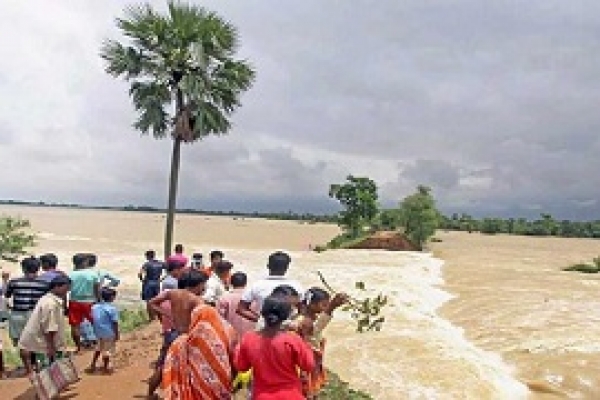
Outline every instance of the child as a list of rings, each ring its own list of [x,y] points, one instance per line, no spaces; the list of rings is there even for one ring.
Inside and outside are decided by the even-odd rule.
[[[0,379],[7,378],[4,363],[3,354],[2,333],[0,330]],[[3,271],[1,275],[2,281],[0,285],[0,299],[4,300],[4,294],[9,278],[9,274]],[[1,308],[0,309],[0,314],[4,314],[4,304],[0,304]],[[1,315],[0,322],[4,322],[4,315]]]
[[[254,323],[242,317],[236,313],[237,307],[247,283],[247,275],[242,272],[236,272],[231,275],[230,282],[232,289],[231,291],[224,294],[217,302],[217,310],[224,319],[229,322],[236,331],[240,338],[247,332],[252,330],[256,327]],[[261,311],[256,309],[256,304],[253,304],[251,308],[256,312]]]
[[[102,302],[92,305],[92,317],[95,334],[98,340],[96,351],[94,353],[90,367],[87,371],[90,373],[94,373],[96,369],[96,364],[99,358],[102,354],[103,367],[103,371],[106,375],[112,372],[112,368],[109,368],[111,357],[114,357],[115,351],[115,345],[119,338],[119,328],[118,324],[119,318],[119,312],[113,303],[116,297],[116,290],[105,287],[101,291]]]
[[[269,296],[264,301],[261,314],[265,322],[265,327],[258,332],[252,331],[247,333],[242,339],[234,360],[235,368],[239,371],[245,371],[252,369],[253,388],[251,398],[255,400],[277,399],[296,400],[303,400],[301,381],[296,370],[310,371],[314,369],[315,365],[313,353],[308,345],[298,336],[282,329],[282,323],[290,317],[291,305],[283,297]]]
[[[332,300],[328,292],[319,288],[311,288],[306,293],[300,315],[297,320],[297,328],[300,335],[314,351],[315,367],[309,372],[301,372],[301,376],[303,388],[303,392],[307,399],[316,399],[320,390],[326,381],[326,375],[323,363],[323,356],[325,344],[325,340],[322,336],[322,332],[331,320],[333,311],[348,301],[348,295],[341,293],[336,293]]]

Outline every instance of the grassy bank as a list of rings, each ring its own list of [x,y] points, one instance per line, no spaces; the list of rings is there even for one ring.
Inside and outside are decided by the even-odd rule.
[[[370,235],[366,234],[357,236],[347,233],[342,233],[334,238],[325,245],[318,245],[313,249],[317,252],[322,252],[331,249],[342,249],[349,248],[359,243]]]

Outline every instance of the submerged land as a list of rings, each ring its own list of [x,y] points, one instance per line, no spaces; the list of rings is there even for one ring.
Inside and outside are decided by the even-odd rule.
[[[360,278],[373,291],[384,291],[393,299],[383,331],[357,335],[352,319],[343,313],[338,314],[327,333],[330,345],[326,364],[354,387],[368,392],[378,399],[395,399],[416,395],[434,398],[590,398],[600,397],[600,350],[596,338],[600,336],[600,302],[597,298],[600,276],[565,272],[562,268],[573,263],[589,261],[600,253],[600,242],[592,239],[544,238],[441,231],[435,235],[441,242],[431,244],[433,255],[375,250],[334,250],[318,253],[309,250],[312,246],[326,242],[340,232],[335,225],[220,216],[182,215],[177,218],[176,240],[185,244],[189,252],[223,249],[236,266],[255,278],[263,274],[266,257],[271,250],[284,249],[293,253],[293,274],[307,285],[319,285],[315,270],[322,270],[334,287],[344,289]],[[163,218],[161,214],[77,209],[12,206],[0,206],[0,212],[29,218],[40,240],[34,252],[55,251],[61,260],[61,268],[68,269],[70,255],[78,251],[95,251],[99,256],[100,266],[122,277],[121,300],[129,305],[136,305],[140,286],[135,278],[144,250],[161,247]],[[117,390],[121,398],[137,398],[144,393],[144,380],[158,348],[158,325],[151,325],[125,337],[119,348],[120,371],[111,378],[99,376],[87,377],[71,391],[72,396],[87,398],[113,396]],[[23,399],[31,398],[27,381],[21,380],[0,381],[3,395]],[[5,268],[15,271],[15,266],[4,264]]]

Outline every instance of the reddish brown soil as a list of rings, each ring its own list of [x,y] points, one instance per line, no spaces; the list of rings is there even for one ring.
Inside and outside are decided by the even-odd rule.
[[[160,347],[161,339],[158,325],[154,324],[130,334],[124,335],[118,345],[118,350],[115,359],[115,372],[109,376],[99,374],[89,375],[82,371],[89,365],[92,354],[89,350],[75,357],[76,364],[79,368],[81,380],[61,394],[60,399],[70,399],[74,398],[89,399],[140,399],[145,397],[147,387],[145,381],[149,376],[151,372],[150,364],[157,355]],[[26,378],[0,380],[1,399],[7,399],[32,400],[36,399],[35,392]]]
[[[354,245],[349,247],[353,249],[381,249],[393,251],[418,251],[417,247],[410,242],[404,235],[396,232],[378,232]]]

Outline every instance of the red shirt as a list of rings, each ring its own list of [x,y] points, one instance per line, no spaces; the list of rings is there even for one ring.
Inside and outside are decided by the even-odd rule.
[[[252,398],[256,400],[304,400],[301,384],[297,368],[307,371],[314,369],[315,363],[312,350],[299,336],[292,333],[282,332],[273,337],[266,337],[257,332],[251,331],[244,335],[235,357],[234,364],[237,370],[246,371],[252,368]]]

